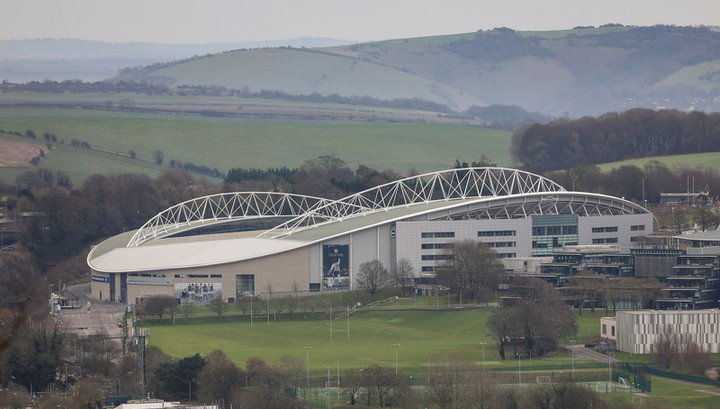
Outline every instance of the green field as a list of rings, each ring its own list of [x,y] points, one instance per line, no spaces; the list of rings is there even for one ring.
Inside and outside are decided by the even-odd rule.
[[[598,165],[601,170],[605,172],[627,165],[633,165],[641,168],[647,163],[651,161],[656,160],[665,164],[670,168],[681,167],[695,168],[700,167],[707,167],[720,169],[720,152],[710,152],[706,153],[688,154],[679,155],[651,157],[614,162]]]
[[[93,151],[52,149],[40,164],[45,167],[64,170],[77,182],[94,173],[137,172],[155,175],[169,166],[157,167],[152,164],[152,153],[157,149],[163,150],[166,166],[172,159],[218,169],[224,172],[234,167],[250,168],[297,167],[305,160],[324,155],[334,155],[345,161],[354,170],[360,163],[379,170],[391,169],[404,173],[413,168],[421,172],[437,170],[452,167],[456,159],[468,161],[479,160],[483,155],[503,166],[511,165],[509,149],[511,132],[473,127],[417,123],[386,123],[323,121],[253,121],[230,118],[215,118],[166,115],[134,114],[84,110],[56,109],[0,108],[0,129],[23,132],[31,128],[38,136],[35,142],[44,145],[43,133],[47,132],[57,134],[59,148],[67,147],[72,139],[89,142],[93,148],[108,151],[112,154],[99,157]],[[13,182],[18,170],[0,170],[0,181]],[[130,150],[137,152],[138,161],[130,161],[122,157]]]
[[[221,318],[209,316],[196,323],[191,319],[188,324],[181,318],[176,318],[176,326],[172,326],[167,318],[161,322],[154,320],[146,321],[150,329],[150,343],[159,347],[168,354],[178,358],[198,353],[205,355],[215,349],[222,349],[228,357],[241,367],[249,357],[259,357],[271,363],[276,363],[281,356],[286,354],[306,359],[306,346],[310,346],[310,370],[315,373],[321,373],[324,365],[335,364],[335,357],[341,356],[342,369],[358,369],[374,364],[395,367],[395,344],[400,344],[398,351],[398,366],[400,371],[411,374],[422,374],[427,368],[427,353],[438,360],[448,356],[459,357],[481,367],[483,362],[481,342],[485,342],[485,362],[488,368],[516,367],[516,361],[501,361],[493,337],[485,325],[490,312],[486,308],[445,311],[447,300],[439,298],[440,310],[434,310],[437,300],[433,297],[418,297],[417,300],[409,298],[385,307],[389,311],[368,311],[352,315],[350,321],[350,339],[348,339],[346,319],[333,322],[333,341],[330,340],[329,320],[317,320],[324,314],[315,312],[315,320],[303,320],[303,313],[296,313],[295,322],[285,319],[277,321],[256,320],[251,327],[248,318],[232,315]],[[597,310],[593,317],[587,310],[578,321],[578,342],[584,343],[587,337],[599,337],[599,320],[605,311]],[[567,366],[569,357],[566,352],[560,351],[551,359],[537,360],[543,364]],[[229,312],[237,312],[234,305]]]
[[[485,364],[488,370],[499,370],[506,382],[515,383],[518,360],[501,361],[494,341],[485,324],[490,311],[486,308],[449,311],[433,310],[435,306],[447,307],[448,299],[430,297],[406,298],[383,307],[386,311],[369,311],[353,315],[350,320],[350,340],[345,320],[334,321],[332,342],[328,320],[317,320],[325,314],[316,311],[314,320],[303,320],[303,313],[296,314],[296,321],[258,320],[251,326],[248,320],[233,314],[219,318],[200,312],[205,318],[191,318],[189,324],[182,318],[177,318],[177,325],[173,327],[168,319],[146,321],[150,330],[150,343],[172,356],[179,358],[199,353],[203,356],[216,349],[220,349],[239,366],[243,366],[249,357],[259,357],[272,365],[283,355],[287,354],[303,360],[309,359],[310,383],[319,385],[328,368],[334,373],[339,362],[340,373],[350,369],[359,369],[375,364],[390,367],[395,367],[395,344],[399,344],[397,351],[398,370],[405,375],[414,377],[419,385],[423,384],[430,363],[430,371],[440,360],[450,357],[459,358],[480,368]],[[717,396],[701,390],[712,390],[711,386],[689,385],[653,376],[651,393],[635,395],[616,385],[608,398],[635,404],[656,404],[669,402],[682,407],[710,407],[718,401]],[[521,361],[520,372],[522,383],[535,384],[537,374],[563,379],[569,376],[572,360],[567,351],[562,349],[551,356]],[[575,377],[590,387],[604,393],[607,367],[596,362],[575,359]],[[599,337],[599,319],[607,314],[599,308],[593,315],[586,309],[578,319],[577,343]],[[620,359],[633,361],[647,361],[646,357],[618,354]],[[233,305],[228,313],[238,313]],[[482,342],[486,342],[484,360]]]

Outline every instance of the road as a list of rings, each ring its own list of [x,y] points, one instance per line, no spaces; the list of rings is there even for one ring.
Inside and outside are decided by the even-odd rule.
[[[68,332],[75,333],[82,337],[106,332],[109,336],[113,337],[122,335],[122,328],[117,326],[117,318],[122,316],[125,310],[125,305],[116,303],[107,303],[96,300],[89,297],[90,291],[90,283],[86,283],[73,286],[67,289],[78,297],[81,308],[77,309],[62,309],[62,326]],[[88,310],[88,302],[91,304]]]

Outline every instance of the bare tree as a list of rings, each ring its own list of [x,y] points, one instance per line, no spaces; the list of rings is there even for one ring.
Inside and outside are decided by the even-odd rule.
[[[503,269],[502,264],[498,261],[496,252],[485,244],[476,240],[461,240],[444,249],[442,262],[438,274],[441,282],[445,282],[452,285],[459,292],[461,304],[463,295],[470,295],[477,301],[488,301],[492,292],[496,287],[500,279],[500,274]]]
[[[139,307],[141,314],[146,315],[156,315],[162,320],[165,310],[172,307],[177,304],[176,299],[171,296],[167,296],[160,295],[142,299]]]
[[[357,279],[359,287],[368,290],[372,296],[377,290],[386,286],[389,278],[388,272],[379,260],[375,259],[368,262],[361,263],[360,265]]]
[[[186,321],[194,312],[195,307],[191,304],[187,303],[182,305],[181,309],[183,316]]]
[[[414,276],[413,267],[410,261],[405,258],[401,258],[397,263],[392,273],[392,279],[395,286],[401,288],[403,295],[407,295],[407,289],[409,284],[411,283]]]
[[[223,301],[221,297],[215,297],[210,301],[209,305],[211,310],[217,314],[220,319],[226,310],[228,306],[228,304]]]

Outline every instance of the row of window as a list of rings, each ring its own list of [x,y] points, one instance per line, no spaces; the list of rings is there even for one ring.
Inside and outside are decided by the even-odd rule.
[[[175,278],[222,278],[222,274],[209,274],[211,275],[205,274],[175,274]]]
[[[423,255],[422,254],[421,259],[425,261],[436,260],[447,260],[452,258],[452,255],[444,254],[439,254],[437,255]]]
[[[645,229],[645,225],[631,225],[631,231],[644,231]]]
[[[618,227],[616,226],[611,226],[607,227],[593,227],[592,229],[592,233],[601,233],[612,232],[616,232],[618,231]]]
[[[513,236],[517,235],[515,230],[496,230],[494,231],[478,231],[477,235],[479,236],[477,237],[488,237],[509,236]]]
[[[607,244],[618,243],[618,238],[599,238],[595,239],[592,239],[592,244]]]
[[[485,243],[491,248],[497,248],[512,247],[516,247],[516,242],[491,242],[489,243]]]
[[[425,232],[421,233],[421,238],[453,238],[455,237],[455,233],[453,232]]]
[[[165,276],[165,274],[148,273],[129,273],[128,276],[131,277],[145,277],[160,278],[164,278]]]
[[[425,244],[421,244],[421,248],[424,249],[443,249],[449,246],[449,243],[423,243]]]
[[[532,229],[532,235],[535,236],[558,235],[574,235],[578,234],[578,229],[577,225],[567,225],[563,226],[534,226]]]

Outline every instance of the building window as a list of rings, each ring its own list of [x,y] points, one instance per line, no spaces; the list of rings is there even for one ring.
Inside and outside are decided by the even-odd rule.
[[[644,231],[645,229],[645,225],[632,225],[631,227],[631,231]]]
[[[190,278],[208,278],[208,274],[188,274],[187,277]]]
[[[602,324],[602,333],[603,335],[607,335],[607,324]]]
[[[599,238],[595,239],[592,239],[592,244],[607,244],[618,243],[618,238]]]
[[[421,249],[442,249],[447,247],[450,245],[447,243],[423,243],[425,244],[421,244]]]
[[[421,238],[453,238],[455,237],[455,233],[453,232],[425,232],[421,233]]]
[[[508,258],[514,258],[516,257],[516,253],[498,253],[496,257],[497,258],[501,259]]]
[[[422,272],[435,272],[435,270],[436,270],[434,266],[422,266],[421,269]]]
[[[611,336],[613,336],[614,338],[615,334],[615,326],[611,326]]]
[[[491,242],[486,244],[491,248],[499,248],[516,247],[516,242]]]
[[[211,274],[210,277],[213,278],[222,278],[222,275],[218,274]]]
[[[237,297],[249,296],[253,296],[255,291],[254,286],[254,274],[240,274],[236,276],[236,281]]]
[[[478,231],[477,235],[479,236],[477,237],[488,237],[509,236],[515,236],[517,231],[513,230],[497,230],[495,231]]]
[[[451,259],[453,255],[439,254],[437,255],[423,255],[421,256],[421,260],[425,261],[440,260],[444,260]]]
[[[616,232],[618,231],[618,227],[617,226],[613,226],[611,227],[593,227],[592,229],[592,233],[599,233]]]

